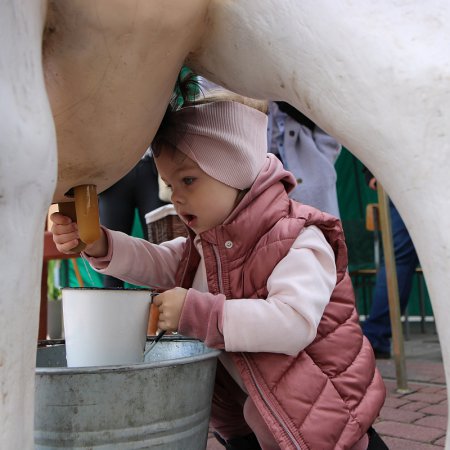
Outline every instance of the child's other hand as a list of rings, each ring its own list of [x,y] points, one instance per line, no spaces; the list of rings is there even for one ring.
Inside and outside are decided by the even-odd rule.
[[[187,291],[186,289],[177,286],[176,288],[168,290],[155,296],[153,301],[159,310],[158,328],[162,330],[171,331],[169,332],[177,331]]]

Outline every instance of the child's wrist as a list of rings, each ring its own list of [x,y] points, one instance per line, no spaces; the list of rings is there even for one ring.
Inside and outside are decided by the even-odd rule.
[[[96,258],[105,257],[108,252],[108,246],[107,239],[105,233],[103,229],[101,229],[101,237],[96,241],[91,244],[87,245],[83,252],[88,256]]]

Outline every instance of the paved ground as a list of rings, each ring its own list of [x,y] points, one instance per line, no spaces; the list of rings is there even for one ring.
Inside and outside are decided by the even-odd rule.
[[[383,376],[388,392],[385,404],[374,427],[386,442],[391,450],[436,450],[444,448],[447,419],[447,398],[444,373],[439,343],[432,324],[427,324],[426,333],[421,333],[416,326],[412,326],[409,340],[405,341],[406,369],[409,392],[405,393],[397,392],[396,370],[394,360],[378,360],[377,364]],[[207,450],[221,450],[225,449],[210,436],[207,446]]]

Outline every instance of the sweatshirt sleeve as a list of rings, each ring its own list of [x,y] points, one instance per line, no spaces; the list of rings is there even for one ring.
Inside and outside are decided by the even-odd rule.
[[[334,254],[323,234],[317,227],[311,226],[304,229],[294,243],[287,255],[275,267],[267,282],[268,292],[268,299],[236,299],[226,300],[224,295],[216,295],[201,292],[189,288],[183,308],[178,330],[181,334],[202,340],[207,346],[234,352],[240,351],[251,352],[271,352],[295,355],[312,342],[316,336],[318,326],[336,283],[336,268]]]
[[[224,341],[222,325],[222,318],[226,297],[222,294],[217,295],[201,292],[191,288],[187,293],[179,323],[178,332],[183,335],[198,339],[205,343],[209,348],[224,349]]]
[[[105,257],[95,258],[82,253],[82,257],[86,259],[97,272],[115,277],[132,284],[162,289],[169,289],[175,287],[175,275],[187,239],[181,237],[156,245],[142,239],[132,237],[124,233],[103,228],[108,241],[108,253]]]
[[[287,255],[275,267],[267,282],[268,296],[265,300],[243,299],[232,300],[224,302],[223,319],[223,332],[226,351],[269,352],[296,355],[315,339],[318,326],[325,308],[328,304],[336,282],[336,268],[334,254],[323,234],[317,227],[311,226],[304,229],[294,243]]]

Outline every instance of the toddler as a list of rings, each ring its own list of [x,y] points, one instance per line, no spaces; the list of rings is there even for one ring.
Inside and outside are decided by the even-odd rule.
[[[84,255],[95,270],[131,283],[165,290],[154,300],[160,311],[158,328],[201,340],[209,347],[223,350],[218,362],[211,414],[211,425],[218,440],[228,449],[309,449],[318,450],[347,449],[358,450],[387,448],[371,426],[378,415],[385,398],[385,387],[376,367],[373,353],[359,326],[351,282],[347,270],[347,253],[341,224],[335,217],[289,199],[288,194],[295,186],[295,179],[274,155],[267,153],[267,115],[241,99],[206,99],[167,113],[152,145],[158,172],[171,191],[173,205],[190,232],[188,238],[179,238],[157,245],[103,227],[101,239],[85,247]],[[54,241],[60,251],[68,254],[78,242],[77,226],[67,217],[56,212],[52,217]]]

